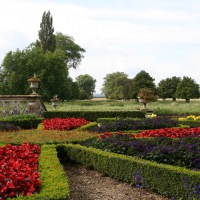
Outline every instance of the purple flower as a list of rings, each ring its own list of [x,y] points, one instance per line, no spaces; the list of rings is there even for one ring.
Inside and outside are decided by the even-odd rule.
[[[136,187],[140,189],[143,188],[142,183],[142,177],[139,171],[136,171],[136,173],[134,177],[135,179]]]

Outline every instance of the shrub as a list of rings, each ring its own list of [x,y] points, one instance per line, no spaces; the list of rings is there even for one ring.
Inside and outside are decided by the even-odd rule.
[[[1,122],[0,123],[0,131],[18,131],[19,129],[20,128],[16,126],[9,123]]]
[[[145,118],[145,114],[147,113],[140,111],[70,111],[65,112],[57,111],[53,111],[49,112],[45,112],[43,113],[43,117],[47,119],[54,118],[66,118],[70,117],[77,118],[83,118],[90,121],[94,122],[95,121],[99,118],[116,118],[114,117],[124,118],[128,117],[135,118]]]

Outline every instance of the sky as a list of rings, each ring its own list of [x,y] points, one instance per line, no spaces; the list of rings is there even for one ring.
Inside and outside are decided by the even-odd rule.
[[[102,85],[107,74],[118,72],[124,72],[130,78],[134,78],[141,70],[145,70],[149,75],[155,79],[156,86],[161,80],[175,76],[183,78],[185,76],[190,77],[200,84],[200,6],[200,0],[0,0],[0,65],[6,54],[10,51],[14,52],[18,49],[23,50],[30,44],[38,39],[38,32],[40,28],[40,24],[44,11],[50,11],[53,18],[53,24],[55,32],[59,32],[73,37],[75,42],[87,51],[86,52],[78,69],[70,69],[70,75],[74,80],[78,75],[88,74],[96,80],[96,93],[101,93]]]

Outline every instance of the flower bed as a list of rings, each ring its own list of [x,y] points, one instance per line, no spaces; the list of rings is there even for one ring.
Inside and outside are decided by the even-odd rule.
[[[153,130],[146,130],[138,134],[133,134],[132,137],[137,138],[141,138],[158,137],[167,137],[172,138],[185,137],[189,136],[200,137],[200,127],[198,128],[169,128]]]
[[[27,143],[20,146],[9,145],[0,148],[0,199],[4,200],[10,197],[18,197],[19,195],[28,196],[39,191],[41,183],[39,176],[38,167],[38,159],[40,152],[40,147],[36,145],[31,145]]]
[[[122,119],[116,120],[116,121],[111,123],[109,122],[101,124],[101,125],[102,126],[91,129],[91,131],[101,133],[108,131],[122,131],[127,130],[125,131],[132,130],[141,130],[152,129],[165,128],[174,127],[178,126],[178,121],[173,119],[161,117],[155,117],[156,118],[137,119],[139,120],[129,119]]]
[[[70,130],[84,125],[88,123],[89,123],[89,121],[84,119],[85,118],[64,118],[66,119],[60,118],[50,118],[52,119],[47,119],[43,120],[43,129],[46,130]]]
[[[200,151],[200,129],[196,129],[170,128],[172,129],[151,130],[147,131],[137,134],[124,134],[121,132],[114,134],[107,132],[103,134],[100,134],[98,139],[89,139],[82,143],[82,145],[96,148],[101,149],[105,151],[128,155],[131,156],[135,156],[160,163],[164,163],[173,165],[186,167],[191,169],[200,170],[200,157],[199,159]]]

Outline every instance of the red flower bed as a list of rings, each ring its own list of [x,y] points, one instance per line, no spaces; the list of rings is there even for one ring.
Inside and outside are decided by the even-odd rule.
[[[82,118],[64,118],[66,119],[60,118],[52,118],[50,119],[43,120],[43,129],[46,130],[70,130],[84,125],[90,122]]]
[[[39,189],[41,182],[39,178],[38,165],[38,159],[40,152],[40,147],[36,145],[32,145],[25,143],[24,145],[18,146],[8,144],[7,146],[0,148],[0,200],[4,200],[10,197],[18,197],[21,193],[21,195],[26,196],[30,195],[39,191]]]
[[[141,138],[158,137],[167,137],[172,138],[185,137],[189,136],[200,137],[200,127],[196,128],[168,128],[153,130],[147,130],[142,132],[138,134],[133,134],[132,137],[135,138]]]

